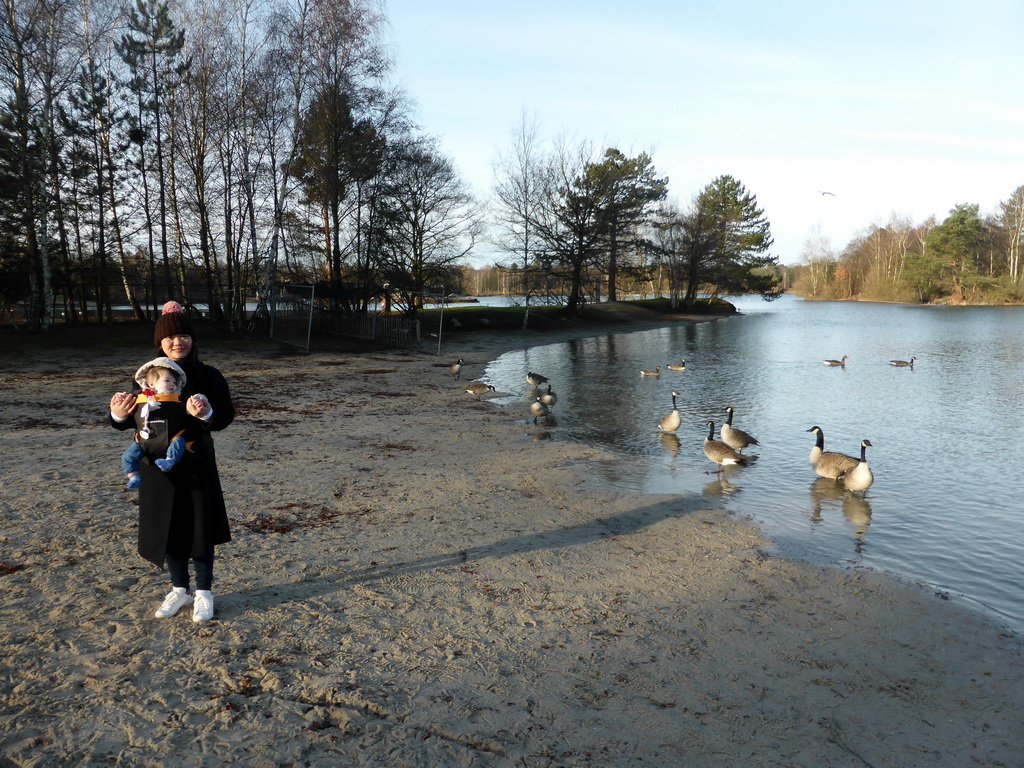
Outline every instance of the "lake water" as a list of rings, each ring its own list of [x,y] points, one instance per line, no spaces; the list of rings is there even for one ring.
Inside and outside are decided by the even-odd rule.
[[[593,337],[508,353],[490,364],[482,378],[502,392],[517,393],[502,402],[523,409],[523,424],[553,439],[579,441],[606,449],[616,458],[593,466],[595,480],[636,492],[695,494],[759,523],[780,554],[822,563],[883,569],[970,600],[1017,631],[1024,630],[1024,503],[1021,498],[1021,460],[1024,455],[1024,307],[932,307],[863,303],[806,302],[788,295],[771,304],[751,296],[734,300],[742,316],[633,333]],[[826,449],[857,456],[862,438],[872,441],[867,455],[876,482],[862,497],[815,476],[807,459],[815,437],[805,430],[816,425],[823,429]],[[734,425],[754,435],[761,444],[745,451],[757,460],[717,476],[701,449],[708,419],[721,423],[727,405],[735,409]],[[546,374],[558,396],[556,427],[533,427],[525,398],[527,370]],[[670,410],[672,390],[678,391],[682,425],[673,437],[659,432],[656,423]],[[826,368],[821,360],[849,355],[845,368]],[[918,358],[913,369],[892,367],[888,360]],[[640,377],[639,368],[663,367],[658,378]],[[663,369],[685,357],[687,370],[681,374]]]

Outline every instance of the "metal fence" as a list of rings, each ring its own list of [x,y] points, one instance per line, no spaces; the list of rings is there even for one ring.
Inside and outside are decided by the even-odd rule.
[[[275,286],[270,305],[270,337],[277,341],[297,346],[308,352],[312,333],[315,305],[312,294],[312,286],[295,286],[310,288],[309,297],[289,290],[293,286]]]
[[[387,315],[376,312],[370,312],[362,314],[350,314],[323,308],[318,314],[317,319],[318,330],[350,337],[368,340],[386,346],[404,348],[414,348],[420,345],[420,324],[418,320],[411,320],[401,315]]]
[[[353,313],[334,308],[330,299],[318,295],[317,285],[280,285],[275,287],[270,312],[270,335],[273,339],[309,350],[315,333],[327,333],[365,340],[384,346],[403,348],[417,348],[420,343],[420,322],[400,315],[383,314],[379,312]]]

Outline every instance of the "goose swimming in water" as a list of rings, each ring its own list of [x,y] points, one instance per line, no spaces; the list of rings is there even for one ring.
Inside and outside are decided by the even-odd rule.
[[[660,376],[661,367],[657,365],[654,370],[645,369],[641,369],[639,372],[641,376],[651,376],[655,377]]]
[[[658,426],[661,431],[667,433],[673,433],[678,429],[681,424],[681,418],[677,406],[676,398],[680,395],[676,390],[671,393],[672,399],[672,411],[661,418]]]
[[[731,406],[726,408],[727,417],[727,421],[721,425],[720,434],[721,440],[727,445],[737,451],[741,451],[751,445],[759,445],[758,440],[746,432],[742,430],[732,427],[733,409]]]
[[[861,450],[860,459],[855,466],[845,472],[842,477],[843,484],[849,491],[865,491],[872,485],[874,478],[866,458],[866,447],[872,447],[872,443],[867,439],[861,440]]]
[[[824,441],[823,432],[819,426],[814,426],[806,431],[814,433],[816,437],[816,442],[809,455],[809,460],[813,469],[818,476],[836,480],[840,479],[846,472],[858,464],[858,460],[844,454],[824,451]]]
[[[671,364],[667,365],[667,370],[678,372],[682,372],[686,370],[686,363],[685,359],[682,359],[679,364]]]
[[[825,366],[835,367],[836,366],[841,367],[845,367],[845,361],[850,358],[848,355],[844,355],[841,359],[828,359],[822,361]]]
[[[704,440],[703,445],[703,451],[706,457],[713,462],[719,465],[719,471],[726,466],[738,465],[743,466],[747,465],[747,460],[723,442],[714,440],[714,421],[707,421],[708,435]]]
[[[913,368],[916,357],[913,355],[909,361],[901,360],[891,360],[890,363],[892,366],[899,367],[908,367]]]

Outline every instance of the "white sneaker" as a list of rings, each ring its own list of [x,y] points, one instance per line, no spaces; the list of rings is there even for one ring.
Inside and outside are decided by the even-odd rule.
[[[197,623],[205,622],[212,619],[214,612],[214,600],[212,592],[208,590],[196,590],[195,594],[193,610],[193,621]]]
[[[185,588],[174,588],[166,596],[162,604],[155,613],[156,618],[164,618],[174,616],[181,608],[190,604],[193,602],[193,598]]]

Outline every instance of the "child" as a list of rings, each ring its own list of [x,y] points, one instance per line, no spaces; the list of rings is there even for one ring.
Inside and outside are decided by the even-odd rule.
[[[137,395],[135,415],[137,428],[133,442],[123,453],[121,459],[122,470],[128,478],[126,487],[130,490],[140,487],[141,479],[138,473],[139,461],[148,454],[156,466],[164,472],[170,471],[179,461],[194,437],[188,423],[189,419],[180,395],[186,381],[186,375],[179,365],[167,357],[159,357],[145,364],[136,371],[135,380],[143,390]],[[205,403],[205,396],[196,394],[195,398]]]

